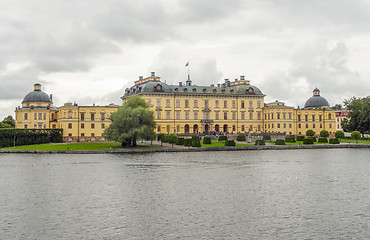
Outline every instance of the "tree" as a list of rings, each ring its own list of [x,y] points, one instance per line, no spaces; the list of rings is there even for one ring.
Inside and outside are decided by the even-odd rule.
[[[329,137],[329,132],[326,130],[321,130],[320,133],[320,137],[325,138]]]
[[[112,122],[110,126],[104,131],[105,136],[110,139],[121,142],[123,147],[136,146],[136,142],[139,138],[144,139],[151,138],[153,135],[155,125],[153,112],[149,110],[148,106],[143,98],[138,95],[133,95],[128,97],[121,107],[114,113],[112,113],[111,118]]]
[[[363,135],[365,132],[370,131],[370,96],[363,98],[359,98],[353,97],[349,100],[345,100],[344,103],[347,108],[348,112],[347,118],[344,119],[342,123],[342,127],[346,132],[358,131]]]
[[[175,134],[171,134],[167,136],[168,142],[172,144],[172,148],[173,148],[173,144],[175,144],[177,140],[177,136]]]
[[[356,143],[358,143],[358,139],[361,138],[361,133],[358,131],[353,131],[351,134],[351,138],[354,139],[356,139]]]
[[[342,109],[342,105],[340,104],[335,104],[337,105],[330,107],[334,110],[341,110]]]
[[[306,131],[306,136],[309,137],[313,137],[315,134],[315,132],[311,129],[310,129]]]
[[[335,138],[341,139],[344,138],[344,132],[342,131],[336,131],[335,134]]]
[[[0,123],[0,128],[14,128],[15,126],[15,121],[12,116],[8,115],[10,116],[5,117],[3,121],[1,122]]]

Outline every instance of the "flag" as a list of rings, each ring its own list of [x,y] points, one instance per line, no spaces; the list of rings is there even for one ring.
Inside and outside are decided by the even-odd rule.
[[[188,67],[189,63],[188,61],[185,66],[186,67]]]

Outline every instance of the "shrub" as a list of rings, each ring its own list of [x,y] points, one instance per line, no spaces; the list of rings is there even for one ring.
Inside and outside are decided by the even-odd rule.
[[[302,140],[306,137],[302,136],[297,136],[296,140],[299,141],[304,141]]]
[[[192,141],[191,146],[194,147],[201,147],[200,139],[199,136],[192,136]]]
[[[336,131],[335,134],[335,138],[342,139],[340,138],[344,138],[344,132],[342,131]]]
[[[184,138],[177,138],[176,145],[184,145]]]
[[[237,141],[246,141],[246,138],[244,134],[241,134],[237,136]]]
[[[161,139],[162,142],[164,143],[168,142],[168,135],[163,134],[162,138]]]
[[[321,130],[320,132],[320,136],[321,138],[325,138],[329,137],[329,132],[326,130]]]
[[[219,135],[218,141],[224,141],[228,139],[227,136],[221,135],[220,137]]]
[[[311,129],[310,129],[306,131],[306,136],[309,137],[313,137],[315,134],[315,132]]]
[[[255,145],[265,145],[265,141],[263,140],[256,140]]]
[[[165,135],[166,134],[161,133],[157,135],[157,141],[162,141],[162,140]]]
[[[294,135],[290,135],[285,138],[285,142],[296,142]]]
[[[321,137],[318,139],[318,143],[328,143],[328,139],[325,137]]]
[[[211,144],[212,143],[211,138],[212,137],[204,137],[203,142],[203,144]]]
[[[53,142],[57,143],[59,142],[63,142],[63,129],[0,129],[0,146],[3,147],[14,146],[14,138],[16,146],[23,145],[40,144]]]
[[[339,144],[339,139],[337,138],[333,138],[329,139],[329,144]]]
[[[351,134],[351,138],[354,139],[356,139],[356,143],[358,143],[358,139],[362,138],[361,137],[361,133],[358,131],[353,131]]]
[[[283,139],[279,139],[275,141],[275,145],[285,145],[285,141]]]
[[[313,138],[304,138],[303,140],[303,144],[313,144],[314,143]]]
[[[192,139],[188,138],[186,139],[184,139],[184,146],[191,146],[192,144]]]
[[[313,143],[317,142],[317,141],[316,137],[307,137],[313,140],[311,141],[315,142]]]
[[[225,142],[225,146],[235,146],[235,141],[233,140],[226,140]]]
[[[271,136],[269,135],[264,135],[263,137],[263,141],[264,140],[266,141],[271,140]]]
[[[173,144],[175,144],[177,140],[177,135],[173,134],[171,134],[167,136],[167,138],[168,142],[172,144],[173,147]]]

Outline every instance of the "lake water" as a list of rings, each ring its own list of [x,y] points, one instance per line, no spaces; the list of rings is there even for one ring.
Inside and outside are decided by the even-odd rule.
[[[370,239],[370,151],[366,149],[329,149],[327,150],[286,150],[190,153],[174,153],[98,155],[52,155],[0,154],[0,239],[187,239]]]

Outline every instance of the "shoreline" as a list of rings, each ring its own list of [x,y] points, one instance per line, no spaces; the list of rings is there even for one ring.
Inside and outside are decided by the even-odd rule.
[[[0,150],[0,154],[41,154],[144,154],[149,153],[172,152],[197,152],[220,151],[245,151],[268,150],[288,150],[311,149],[332,149],[353,148],[357,149],[361,148],[370,148],[370,144],[359,144],[353,143],[351,144],[313,145],[276,145],[254,146],[240,146],[218,147],[201,147],[197,148],[193,147],[187,148],[171,148],[165,147],[160,149],[144,150],[127,149],[113,150]]]

